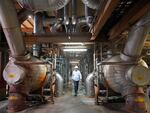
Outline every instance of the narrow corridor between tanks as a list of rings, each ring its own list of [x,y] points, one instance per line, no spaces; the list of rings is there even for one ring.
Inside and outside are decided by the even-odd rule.
[[[53,104],[51,104],[51,102],[46,103],[48,104],[44,104],[39,106],[35,106],[24,111],[18,113],[124,113],[120,111],[122,110],[117,111],[120,107],[121,109],[122,103],[115,103],[104,106],[102,105],[95,105],[94,102],[94,98],[89,98],[84,95],[85,91],[84,87],[81,86],[79,87],[78,96],[73,96],[73,92],[70,91],[72,90],[67,91],[63,96],[55,98],[55,103]]]

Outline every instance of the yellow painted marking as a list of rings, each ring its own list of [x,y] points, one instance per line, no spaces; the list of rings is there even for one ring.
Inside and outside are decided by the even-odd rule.
[[[12,100],[17,100],[19,98],[16,96],[11,96],[7,99]]]
[[[137,76],[137,80],[141,81],[145,79],[144,78],[143,76]]]
[[[8,76],[9,78],[13,78],[17,75],[11,74],[9,74]]]
[[[136,102],[143,103],[144,102],[144,98],[140,97],[137,98],[136,97],[134,101]]]

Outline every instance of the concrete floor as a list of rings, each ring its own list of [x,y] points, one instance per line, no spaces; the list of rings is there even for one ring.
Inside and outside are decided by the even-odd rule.
[[[118,110],[119,109],[121,108],[121,104],[113,104],[113,107],[111,104],[111,108],[109,105],[105,106],[98,106],[94,105],[94,100],[90,98],[87,98],[83,96],[79,96],[75,97],[70,94],[72,93],[68,93],[63,96],[55,99],[55,103],[54,105],[50,103],[50,102],[44,105],[38,106],[33,107],[26,110],[20,113],[124,113]]]

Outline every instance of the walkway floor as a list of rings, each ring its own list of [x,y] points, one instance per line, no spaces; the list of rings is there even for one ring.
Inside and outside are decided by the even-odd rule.
[[[84,97],[83,89],[81,93],[79,90],[79,96],[75,97],[73,96],[71,92],[68,92],[63,95],[63,96],[55,98],[55,104],[51,104],[51,102],[37,106],[32,107],[18,113],[124,113],[121,109],[123,105],[122,103],[110,103],[104,106],[105,105],[96,105],[94,104],[94,100],[93,98],[89,98],[85,96]],[[5,110],[7,109],[1,109],[2,107],[7,108],[5,107],[8,101],[3,101],[1,102],[0,103],[0,113],[6,113]],[[150,103],[148,103],[148,107],[150,110]],[[149,102],[148,100],[147,102]],[[148,113],[150,113],[149,111]]]
[[[47,104],[39,106],[33,107],[21,113],[123,113],[117,109],[121,108],[120,104],[116,104],[116,105],[114,104],[110,106],[108,105],[107,107],[103,106],[98,106],[94,105],[94,100],[90,98],[87,98],[83,96],[79,96],[75,97],[70,94],[72,93],[68,93],[63,96],[55,99],[55,103],[54,105],[49,103],[50,104]]]

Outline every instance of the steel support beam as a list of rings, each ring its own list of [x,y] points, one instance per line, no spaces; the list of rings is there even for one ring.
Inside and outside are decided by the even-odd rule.
[[[25,42],[28,43],[59,43],[72,42],[93,42],[91,41],[90,41],[91,35],[91,33],[74,33],[69,35],[65,33],[57,33],[59,34],[54,33],[56,34],[52,34],[38,35],[25,35],[24,38]]]
[[[111,14],[116,7],[119,2],[119,0],[108,0],[105,6],[103,7],[105,8],[100,9],[100,10],[97,15],[98,15],[97,20],[96,18],[96,22],[94,26],[91,30],[92,36],[91,40],[95,40],[95,39],[98,35],[100,31],[103,27],[105,23],[106,23],[108,19],[111,15]]]
[[[118,37],[121,33],[127,29],[137,21],[143,16],[144,16],[144,14],[148,12],[149,10],[150,12],[150,1],[148,0],[139,0],[141,1],[137,1],[136,5],[131,8],[126,14],[127,15],[124,15],[120,21],[111,29],[109,33],[108,33],[110,38],[109,39],[111,40]]]

